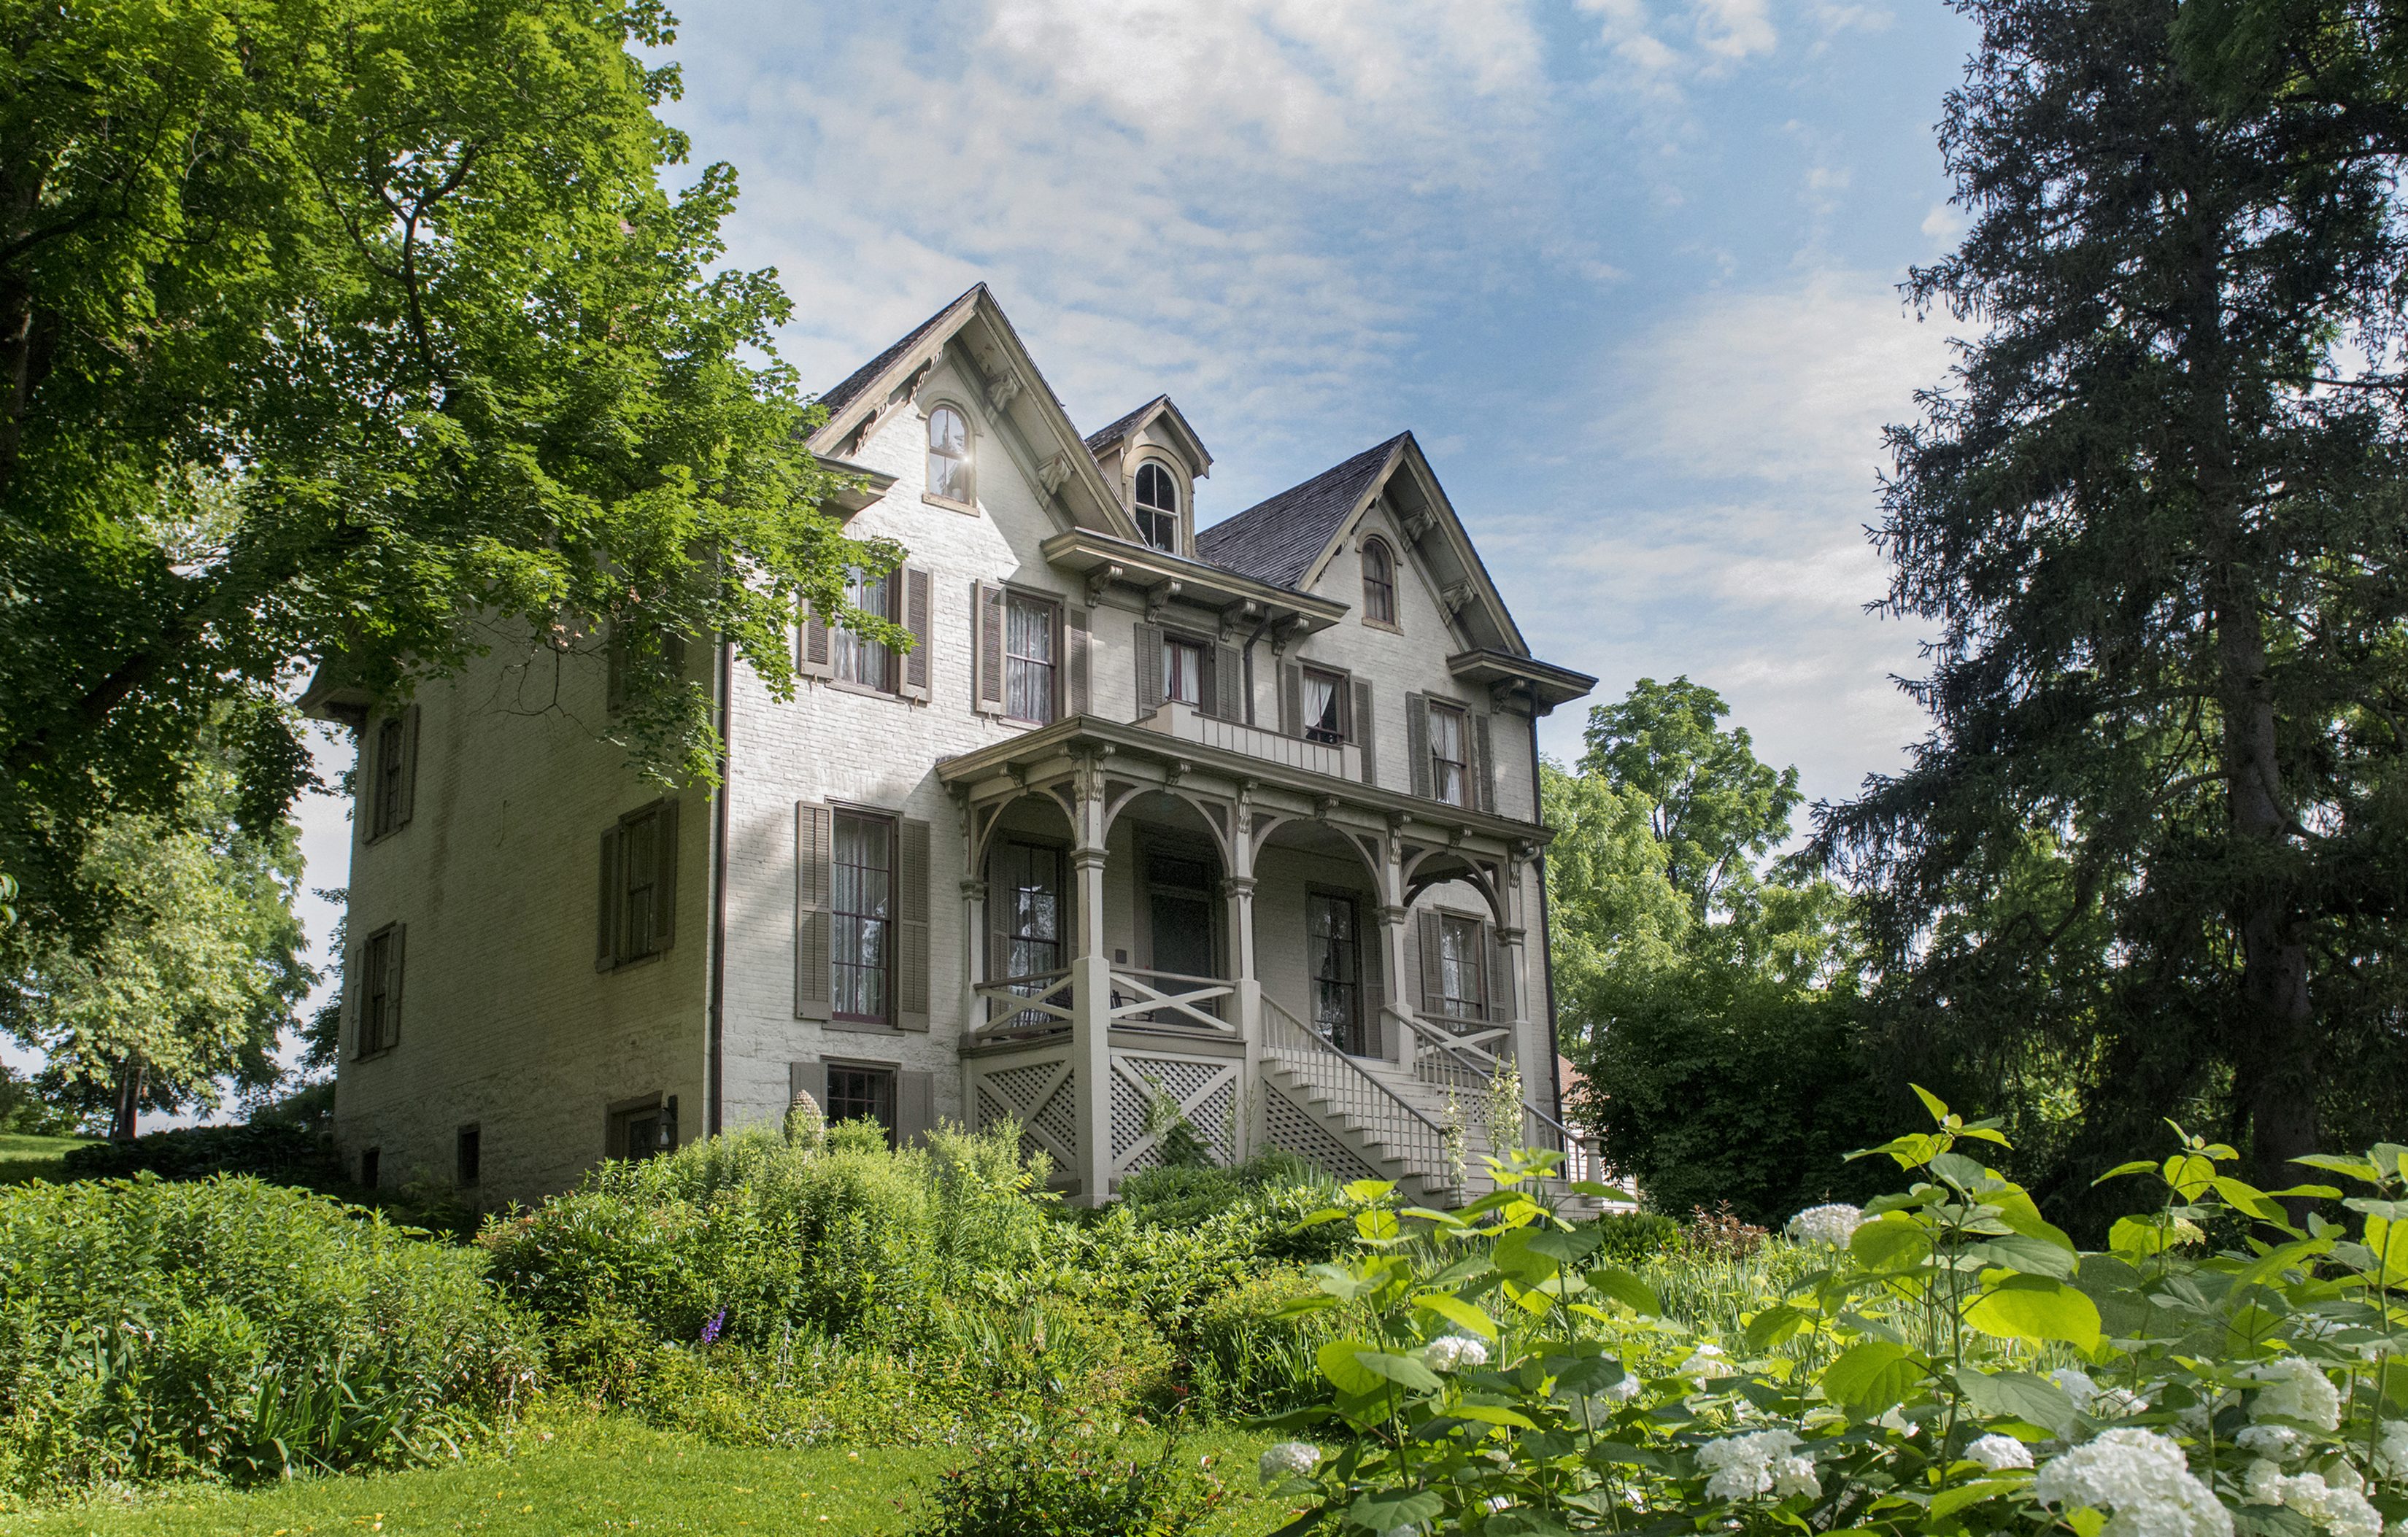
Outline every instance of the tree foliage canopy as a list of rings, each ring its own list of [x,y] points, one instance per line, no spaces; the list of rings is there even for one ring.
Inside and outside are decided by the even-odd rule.
[[[547,680],[562,656],[614,642],[630,657],[628,707],[609,725],[656,772],[707,771],[712,756],[705,694],[672,670],[670,636],[728,637],[774,689],[791,686],[786,633],[798,595],[840,613],[843,566],[891,564],[899,551],[851,545],[818,506],[833,482],[800,447],[809,406],[767,345],[789,308],[771,274],[713,271],[736,180],[715,164],[673,194],[655,180],[687,147],[652,111],[678,81],[630,50],[672,40],[664,10],[642,0],[0,0],[0,865],[22,875],[36,921],[56,918],[85,836],[111,808],[171,812],[198,732],[209,724],[238,749],[248,824],[272,820],[308,772],[280,698],[301,667],[331,662],[355,686],[389,698],[498,644],[525,653],[521,706],[554,708]]]
[[[1932,628],[1932,671],[1911,689],[1933,720],[1910,770],[1818,815],[1817,853],[1859,881],[1910,1048],[1971,1066],[2000,1099],[2010,1074],[2072,1085],[2080,1129],[2048,1184],[2060,1204],[2148,1138],[2158,1117],[2209,1107],[2253,1148],[2260,1184],[2289,1185],[2283,1161],[2326,1143],[2398,1129],[2408,1071],[2397,963],[2408,833],[2401,413],[2392,363],[2402,251],[2385,156],[2346,109],[2311,100],[2213,96],[2180,62],[2172,0],[1963,0],[1983,36],[1965,84],[1947,98],[1940,143],[1973,226],[1955,254],[1911,276],[1912,300],[1983,326],[1915,425],[1895,428],[1880,541],[1894,563],[1885,612]]]

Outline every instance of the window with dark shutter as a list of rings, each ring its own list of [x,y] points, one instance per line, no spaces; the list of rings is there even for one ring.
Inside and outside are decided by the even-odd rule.
[[[830,894],[830,969],[832,1018],[860,1023],[892,1023],[895,948],[895,827],[891,818],[839,808],[834,815]]]
[[[366,1058],[390,1049],[397,1044],[402,1010],[406,926],[393,923],[371,936],[363,944],[357,975],[361,991],[355,1053]]]
[[[1409,781],[1411,792],[1417,797],[1428,798],[1431,794],[1431,764],[1429,749],[1429,709],[1426,695],[1410,692],[1405,695]]]
[[[1309,741],[1333,745],[1347,741],[1345,714],[1351,702],[1347,679],[1340,675],[1315,668],[1301,668],[1299,681],[1301,734]]]
[[[1242,650],[1234,645],[1219,645],[1214,648],[1212,669],[1214,689],[1206,708],[1226,721],[1244,723],[1247,715],[1246,676]]]
[[[1465,713],[1459,707],[1432,701],[1427,705],[1427,733],[1430,789],[1431,797],[1442,803],[1469,808],[1473,804],[1470,781],[1470,739]]]
[[[796,1017],[824,1020],[831,1017],[829,896],[833,814],[828,806],[798,802],[796,813]]]
[[[1372,700],[1372,685],[1367,680],[1357,678],[1353,681],[1353,712],[1350,726],[1350,737],[1360,748],[1363,782],[1370,787],[1378,784],[1375,757],[1375,728]]]
[[[806,602],[801,611],[798,637],[797,671],[802,676],[824,680],[834,677],[833,652],[830,630],[820,614]]]
[[[419,706],[412,704],[380,720],[373,747],[370,839],[381,838],[406,826],[411,818],[420,718]]]
[[[907,698],[922,701],[931,698],[932,653],[931,576],[924,568],[908,566],[901,572],[902,587],[901,624],[913,637],[914,645],[902,660],[900,692]]]
[[[624,817],[601,837],[596,968],[605,970],[654,955],[672,947],[675,933],[678,808],[676,801],[664,799]]]
[[[930,928],[932,907],[931,828],[925,821],[901,818],[896,824],[896,1023],[903,1030],[924,1032],[929,1029],[931,979]]]
[[[1133,646],[1136,666],[1137,718],[1141,719],[1154,714],[1165,699],[1164,662],[1166,642],[1161,628],[1150,624],[1139,623],[1133,626]]]
[[[1059,605],[1047,599],[1016,591],[1007,594],[1004,657],[1005,689],[1004,714],[1010,719],[1039,724],[1050,723],[1056,714],[1059,665]]]

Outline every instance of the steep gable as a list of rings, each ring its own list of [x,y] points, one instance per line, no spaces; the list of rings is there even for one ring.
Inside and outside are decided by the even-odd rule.
[[[1197,534],[1198,558],[1277,586],[1298,588],[1314,573],[1384,479],[1411,434],[1405,434],[1371,448]]]

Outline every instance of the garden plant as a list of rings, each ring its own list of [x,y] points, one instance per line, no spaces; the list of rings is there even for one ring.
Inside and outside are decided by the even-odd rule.
[[[1350,1331],[1319,1346],[1322,1399],[1271,1423],[1315,1436],[1265,1453],[1264,1480],[1308,1507],[1284,1531],[1521,1534],[1586,1531],[2072,1532],[2073,1537],[2373,1537],[2408,1530],[2408,1213],[2401,1146],[2302,1160],[2352,1182],[2344,1224],[2284,1204],[2343,1198],[2331,1186],[2262,1191],[2222,1171],[2234,1150],[2185,1134],[2171,1158],[2119,1167],[2107,1179],[2150,1174],[2161,1188],[2151,1208],[2115,1223],[2107,1251],[2084,1253],[2042,1217],[2027,1192],[1968,1154],[2004,1140],[1992,1122],[1968,1123],[1927,1092],[1935,1127],[1856,1156],[1888,1156],[1911,1181],[1846,1221],[1823,1214],[1800,1274],[1721,1336],[1667,1318],[1658,1294],[1627,1269],[1592,1265],[1597,1231],[1565,1222],[1533,1192],[1555,1155],[1515,1152],[1497,1165],[1498,1192],[1455,1212],[1398,1208],[1386,1186],[1366,1181],[1315,1220],[1353,1223],[1358,1252],[1314,1268],[1319,1291],[1291,1311],[1344,1317]]]

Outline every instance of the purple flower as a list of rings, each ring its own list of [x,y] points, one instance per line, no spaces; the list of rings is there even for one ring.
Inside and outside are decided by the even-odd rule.
[[[704,1325],[700,1337],[700,1344],[707,1345],[714,1344],[722,1333],[728,1310],[724,1306]]]

